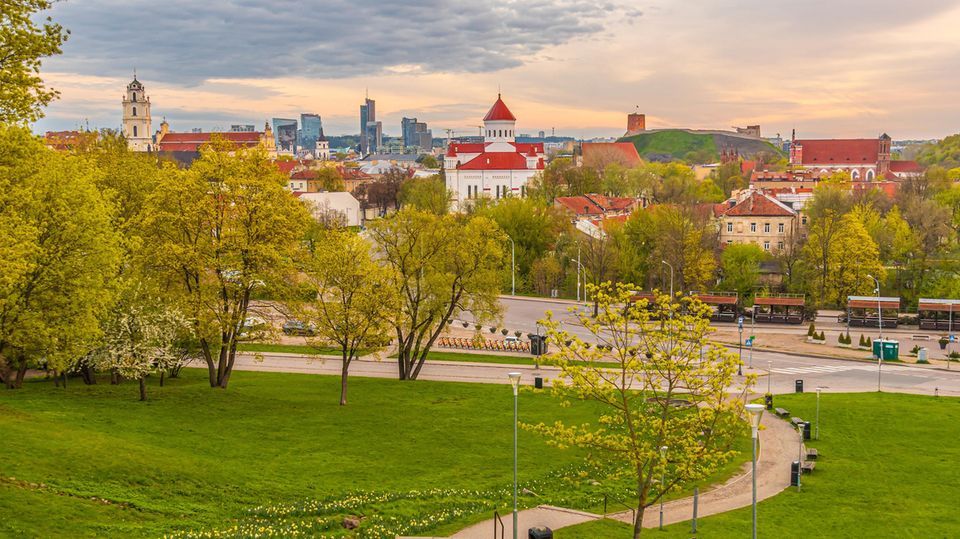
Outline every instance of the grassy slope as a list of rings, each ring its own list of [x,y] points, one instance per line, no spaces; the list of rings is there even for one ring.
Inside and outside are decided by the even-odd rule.
[[[65,392],[44,381],[29,382],[23,390],[0,393],[0,429],[5,457],[0,472],[0,536],[79,537],[108,536],[155,536],[178,530],[221,528],[253,506],[295,502],[358,490],[397,491],[436,488],[502,489],[510,484],[512,465],[511,397],[507,386],[352,378],[348,407],[338,407],[338,377],[235,371],[228,391],[208,388],[205,370],[184,369],[182,376],[161,389],[151,380],[148,403],[137,402],[135,384],[85,386],[75,380]],[[580,461],[580,451],[549,448],[537,435],[520,430],[520,482],[543,480],[551,473]],[[591,414],[582,406],[561,408],[546,395],[526,391],[521,397],[521,419],[528,422],[550,421],[558,415],[575,422],[588,420]],[[581,507],[614,485],[597,487],[555,485],[559,496],[579,496]],[[460,527],[451,523],[441,528],[449,532]],[[460,518],[461,525],[481,516]]]
[[[704,150],[714,154],[719,154],[712,136],[707,134],[694,134],[678,130],[670,130],[651,133],[644,133],[620,139],[620,141],[626,141],[634,143],[639,154],[643,156],[654,154],[668,154],[676,158],[683,158],[688,152]]]
[[[813,475],[805,476],[802,494],[792,488],[758,505],[759,537],[953,537],[960,527],[956,506],[960,493],[960,446],[955,442],[960,429],[960,399],[872,393],[868,394],[824,395],[821,402],[821,440],[809,444],[819,449],[822,456]],[[750,534],[751,514],[748,508],[702,519],[698,523],[698,537],[711,538],[744,537]],[[556,535],[559,539],[596,538],[630,538],[631,527],[610,522],[599,522],[561,530]],[[805,394],[777,397],[777,405],[789,408],[793,414],[812,419],[815,413],[815,395]],[[686,538],[691,536],[689,522],[669,526],[664,534],[650,529],[644,535],[668,538]]]

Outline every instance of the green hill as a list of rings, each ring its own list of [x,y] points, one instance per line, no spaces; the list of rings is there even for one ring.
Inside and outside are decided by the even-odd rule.
[[[764,140],[751,138],[720,132],[696,132],[679,129],[666,129],[645,132],[619,139],[620,142],[632,142],[641,156],[647,160],[664,161],[679,159],[697,163],[715,162],[720,160],[720,148],[736,149],[742,157],[751,158],[760,153],[765,153],[782,156],[782,152]]]

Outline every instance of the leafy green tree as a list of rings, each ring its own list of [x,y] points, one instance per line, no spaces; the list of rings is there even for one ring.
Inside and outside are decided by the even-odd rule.
[[[399,305],[391,322],[397,335],[399,379],[404,380],[416,379],[434,342],[445,328],[448,320],[464,311],[470,311],[479,322],[499,315],[498,297],[501,270],[505,262],[503,233],[492,220],[480,215],[465,220],[462,216],[441,216],[408,207],[372,224],[368,232],[376,247],[377,257],[388,267],[390,279],[389,287],[399,293]]]
[[[439,161],[433,155],[429,154],[424,154],[420,156],[418,160],[423,167],[427,169],[437,169],[441,166]]]
[[[332,192],[341,192],[346,190],[345,184],[342,176],[336,168],[332,167],[323,167],[316,171],[316,176],[314,180],[321,191]]]
[[[65,371],[87,352],[99,335],[99,318],[111,304],[120,255],[119,240],[112,225],[114,210],[103,198],[96,187],[97,170],[83,159],[47,150],[27,130],[0,125],[0,380],[9,388],[20,387],[29,366]]]
[[[747,244],[732,244],[725,247],[721,255],[721,264],[723,275],[721,286],[724,290],[736,291],[742,302],[750,303],[759,283],[760,269],[760,263],[766,260],[769,255],[756,244],[749,243]]]
[[[341,350],[341,382],[340,405],[347,405],[347,388],[349,367],[362,348],[380,346],[386,341],[389,328],[388,322],[396,308],[397,300],[386,269],[375,262],[371,255],[369,243],[355,233],[340,230],[324,232],[302,267],[313,299],[305,304],[296,303],[292,307],[303,321],[316,327],[317,337],[308,341],[318,348],[333,343]]]
[[[139,223],[144,240],[140,253],[142,266],[148,274],[159,281],[192,324],[192,330],[208,369],[210,387],[226,388],[233,370],[238,340],[242,337],[254,291],[261,287],[276,297],[282,297],[290,288],[295,267],[293,262],[310,219],[306,208],[286,190],[286,179],[260,149],[240,149],[219,140],[201,151],[201,156],[189,170],[165,175],[147,202],[147,208]]]
[[[444,215],[449,212],[451,195],[447,189],[444,181],[441,176],[437,175],[426,178],[410,178],[404,181],[400,189],[399,198],[401,206],[410,206],[439,215]]]
[[[62,45],[70,33],[47,17],[40,26],[35,21],[40,12],[50,9],[54,2],[50,0],[5,0],[0,6],[0,123],[19,124],[35,121],[43,116],[42,108],[59,96],[57,91],[46,87],[40,73],[42,58],[60,54]]]
[[[747,186],[747,182],[741,174],[741,167],[739,161],[732,161],[719,165],[710,175],[710,177],[723,193],[723,197],[730,197],[734,190],[742,189]]]
[[[842,305],[848,294],[865,293],[872,288],[872,282],[866,275],[872,275],[882,281],[885,273],[879,257],[879,249],[861,222],[852,213],[835,220],[827,216],[814,222],[810,227],[808,240],[802,252],[802,264],[807,277],[807,291],[816,305]]]
[[[631,505],[636,508],[633,537],[640,538],[645,510],[679,487],[706,477],[734,456],[733,442],[747,430],[743,418],[744,394],[728,395],[727,390],[733,385],[738,361],[735,355],[710,340],[709,307],[693,297],[674,304],[666,295],[658,295],[648,307],[647,301],[630,302],[635,286],[605,284],[598,288],[591,285],[591,295],[600,299],[600,310],[595,319],[579,313],[580,322],[590,333],[589,344],[562,329],[548,311],[545,322],[548,338],[558,351],[543,358],[543,363],[558,367],[561,373],[552,380],[551,394],[562,403],[585,400],[597,406],[594,421],[571,425],[564,422],[524,424],[523,428],[542,434],[552,446],[564,447],[577,446],[587,450],[588,459],[631,479],[633,497]],[[678,398],[690,406],[675,406]],[[666,458],[660,451],[667,447]]]

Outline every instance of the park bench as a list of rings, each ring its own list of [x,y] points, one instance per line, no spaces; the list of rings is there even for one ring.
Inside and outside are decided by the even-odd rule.
[[[912,340],[916,341],[919,340],[930,340],[930,335],[912,335]]]
[[[806,461],[808,462],[804,462],[801,466],[802,471],[806,473],[812,473],[815,468],[816,464],[815,462],[811,461]]]
[[[800,426],[805,423],[803,419],[798,417],[792,417],[791,419],[791,423],[796,427]]]
[[[806,454],[806,458],[812,460],[817,460],[818,456],[818,450],[815,448],[807,448]]]
[[[782,417],[788,417],[790,414],[789,410],[782,408],[775,408],[775,412],[777,416]]]

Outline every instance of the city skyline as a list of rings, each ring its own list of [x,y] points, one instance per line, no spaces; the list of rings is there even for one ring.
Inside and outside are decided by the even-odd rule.
[[[921,0],[906,8],[894,1],[875,2],[868,13],[861,7],[816,1],[795,5],[653,1],[637,9],[621,2],[536,1],[493,7],[454,2],[417,2],[393,10],[378,2],[328,2],[309,10],[298,3],[274,3],[270,10],[227,2],[190,10],[191,26],[183,27],[179,18],[188,6],[179,0],[159,5],[115,5],[101,1],[58,3],[50,14],[73,32],[62,56],[45,61],[44,79],[63,94],[35,127],[37,131],[90,127],[119,127],[121,93],[136,69],[154,104],[154,117],[166,117],[176,130],[221,128],[312,111],[322,115],[327,135],[357,134],[357,109],[366,91],[376,100],[386,135],[399,136],[402,117],[416,117],[428,123],[439,138],[449,128],[470,135],[499,90],[520,119],[517,131],[533,134],[541,130],[581,138],[622,135],[627,112],[645,112],[648,128],[673,127],[728,129],[734,125],[761,124],[764,136],[788,136],[793,128],[802,137],[873,137],[884,131],[899,139],[943,137],[957,131],[960,111],[950,105],[960,98],[954,73],[960,72],[960,44],[950,33],[960,19],[959,1]],[[226,39],[237,45],[227,50],[218,45]]]

